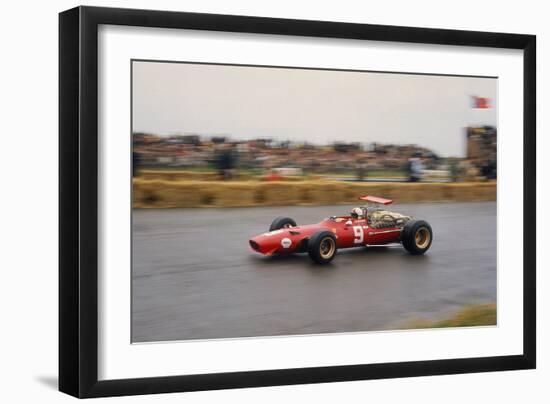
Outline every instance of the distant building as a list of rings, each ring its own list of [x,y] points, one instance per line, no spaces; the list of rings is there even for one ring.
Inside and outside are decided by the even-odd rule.
[[[496,160],[497,136],[496,128],[492,126],[481,126],[477,127],[470,127],[466,128],[467,154],[467,158],[473,160],[487,160],[489,159]]]

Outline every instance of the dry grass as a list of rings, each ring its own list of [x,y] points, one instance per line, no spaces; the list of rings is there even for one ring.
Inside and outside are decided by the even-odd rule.
[[[424,320],[420,319],[410,320],[398,328],[404,329],[437,328],[456,327],[479,326],[483,326],[496,325],[497,315],[495,303],[488,303],[468,306],[446,318],[434,321]]]

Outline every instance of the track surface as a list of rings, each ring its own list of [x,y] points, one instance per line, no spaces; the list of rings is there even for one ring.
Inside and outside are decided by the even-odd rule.
[[[359,248],[339,251],[333,262],[327,266],[314,265],[305,254],[282,258],[267,258],[252,252],[248,245],[248,238],[266,231],[273,217],[283,215],[292,217],[300,224],[313,223],[331,215],[345,214],[349,206],[236,208],[232,209],[193,209],[133,210],[132,342],[343,332],[388,329],[414,318],[431,319],[455,311],[463,305],[496,301],[496,204],[492,202],[478,203],[402,204],[395,207],[395,211],[428,220],[434,230],[434,243],[425,256],[411,256],[401,248]]]

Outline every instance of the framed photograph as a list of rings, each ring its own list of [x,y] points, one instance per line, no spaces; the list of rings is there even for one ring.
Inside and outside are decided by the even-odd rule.
[[[536,36],[527,35],[175,12],[79,7],[59,14],[60,143],[59,390],[79,398],[404,377],[535,368],[536,361],[535,64]]]

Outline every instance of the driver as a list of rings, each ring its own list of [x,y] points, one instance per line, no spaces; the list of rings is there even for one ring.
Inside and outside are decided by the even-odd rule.
[[[351,217],[355,219],[360,219],[364,218],[364,212],[362,208],[360,207],[356,207],[351,210]]]

